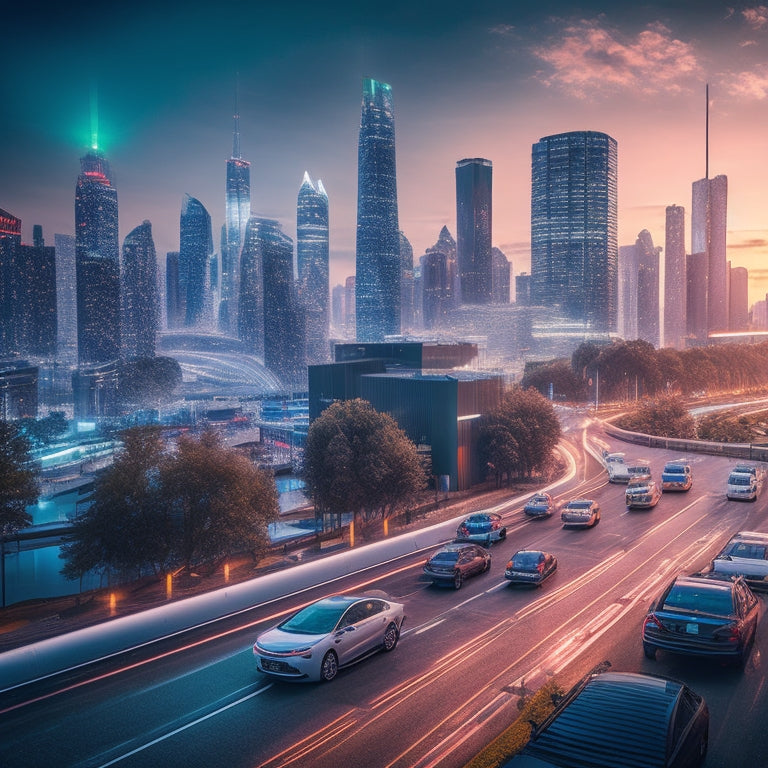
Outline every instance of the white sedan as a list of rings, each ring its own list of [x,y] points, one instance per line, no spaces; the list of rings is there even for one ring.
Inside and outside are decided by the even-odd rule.
[[[258,670],[270,676],[288,680],[331,681],[340,668],[350,665],[379,650],[392,651],[397,645],[404,620],[404,605],[389,600],[383,593],[366,595],[336,595],[322,599],[305,607],[283,622],[259,635],[253,647]]]

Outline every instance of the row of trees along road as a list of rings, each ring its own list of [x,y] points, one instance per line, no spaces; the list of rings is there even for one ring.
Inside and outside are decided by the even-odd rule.
[[[768,342],[753,344],[718,344],[681,350],[656,349],[647,341],[631,340],[599,345],[593,342],[585,342],[576,349],[570,358],[527,364],[522,383],[523,388],[533,387],[545,395],[551,385],[557,397],[576,402],[585,402],[599,397],[600,402],[621,401],[673,392],[686,396],[702,391],[764,390],[768,379]]]
[[[63,574],[74,581],[90,571],[116,573],[125,579],[151,571],[158,575],[176,570],[204,566],[214,567],[234,553],[250,552],[256,561],[269,543],[268,524],[278,518],[278,497],[272,473],[257,469],[245,455],[223,445],[218,433],[207,429],[200,436],[182,435],[173,449],[167,447],[158,428],[140,427],[122,432],[122,447],[114,462],[95,482],[92,505],[74,523],[71,538],[62,548]]]

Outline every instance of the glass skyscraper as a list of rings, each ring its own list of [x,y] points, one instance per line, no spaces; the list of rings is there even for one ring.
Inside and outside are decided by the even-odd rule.
[[[395,138],[392,91],[389,85],[368,78],[363,80],[363,93],[358,152],[358,194],[356,264],[356,336],[358,341],[382,341],[386,335],[398,335],[401,331],[401,269],[396,177]]]
[[[117,192],[108,162],[101,153],[93,151],[81,158],[81,171],[77,181],[75,197],[75,232],[77,303],[78,357],[81,366],[116,361],[120,352],[120,290]]]
[[[156,253],[152,235],[151,223],[145,220],[142,224],[132,230],[124,240],[122,257],[123,277],[122,283],[123,293],[123,331],[122,338],[125,358],[150,358],[155,356],[157,334],[159,323],[159,307]]]
[[[612,137],[600,132],[582,131],[554,135],[543,138],[532,147],[531,252],[531,303],[548,307],[560,306],[568,316],[595,331],[615,331],[617,318],[617,143]]]
[[[666,207],[664,262],[665,266],[664,293],[664,346],[682,350],[685,346],[686,326],[687,288],[685,234],[685,210],[682,206],[672,205]]]
[[[238,326],[237,318],[240,274],[240,261],[245,229],[250,216],[250,162],[241,158],[240,149],[239,115],[235,113],[235,119],[232,157],[226,161],[226,190],[225,213],[226,219],[222,240],[221,271],[220,279],[221,289],[221,298],[219,306],[219,325],[222,331],[234,333]]]
[[[263,247],[259,229],[260,219],[252,216],[246,226],[241,255],[241,275],[239,286],[238,338],[242,340],[249,351],[260,358],[264,358],[264,284],[262,259]]]
[[[309,175],[305,172],[297,201],[297,261],[300,293],[306,314],[307,359],[309,364],[317,364],[328,362],[330,358],[329,341],[329,217],[328,197],[321,180],[314,185]]]
[[[490,160],[479,158],[459,160],[456,167],[457,235],[457,253],[460,282],[460,299],[462,304],[484,304],[491,303],[493,296],[492,233],[492,164]]]
[[[210,215],[200,201],[186,194],[184,198],[180,218],[180,244],[179,269],[181,290],[185,293],[186,299],[185,326],[191,327],[205,324],[206,316],[210,301],[210,278],[209,263],[213,250],[212,232]]]

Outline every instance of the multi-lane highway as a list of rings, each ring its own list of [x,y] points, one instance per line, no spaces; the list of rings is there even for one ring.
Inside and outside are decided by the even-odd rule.
[[[762,615],[755,648],[744,670],[659,652],[657,662],[644,659],[640,639],[641,621],[652,598],[677,572],[701,570],[735,530],[768,530],[768,490],[753,504],[725,500],[724,487],[731,459],[691,454],[695,485],[687,494],[665,494],[653,510],[627,512],[622,485],[608,485],[606,473],[592,455],[606,448],[649,459],[657,478],[665,461],[677,454],[622,445],[607,437],[585,414],[573,413],[567,418],[564,447],[576,461],[576,478],[558,490],[558,502],[579,496],[598,499],[603,520],[592,530],[564,530],[558,517],[534,521],[523,516],[521,499],[501,506],[509,531],[506,541],[492,545],[492,570],[466,581],[459,591],[433,587],[420,571],[429,552],[423,552],[321,584],[310,590],[114,659],[7,692],[0,699],[0,766],[21,766],[212,766],[277,768],[281,766],[453,767],[462,765],[515,718],[520,695],[554,677],[566,688],[598,662],[608,659],[616,670],[656,673],[682,679],[707,699],[711,713],[709,766],[768,765],[768,735],[764,726],[768,700],[763,654],[768,650],[768,621]],[[330,684],[280,684],[257,674],[250,648],[256,634],[299,606],[329,593],[382,589],[406,606],[407,619],[400,643],[394,653],[377,655],[343,672]],[[508,557],[519,548],[540,548],[557,554],[559,570],[539,589],[509,587],[502,574]]]

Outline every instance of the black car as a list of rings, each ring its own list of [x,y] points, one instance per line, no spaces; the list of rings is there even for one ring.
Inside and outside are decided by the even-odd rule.
[[[512,583],[539,585],[557,569],[557,559],[552,553],[534,550],[520,550],[514,554],[507,564],[504,577]]]
[[[730,659],[742,665],[747,659],[754,641],[759,615],[759,602],[741,577],[711,573],[676,577],[652,604],[644,620],[642,632],[643,650],[647,658],[655,660],[657,649],[684,654]]]
[[[447,545],[430,557],[423,569],[424,573],[436,584],[449,585],[458,590],[466,577],[480,573],[486,573],[491,568],[491,554],[484,548],[472,543],[453,543]]]
[[[645,674],[605,672],[586,676],[563,697],[549,717],[536,729],[527,745],[502,768],[694,768],[703,764],[708,744],[709,712],[705,700],[681,682]]]

